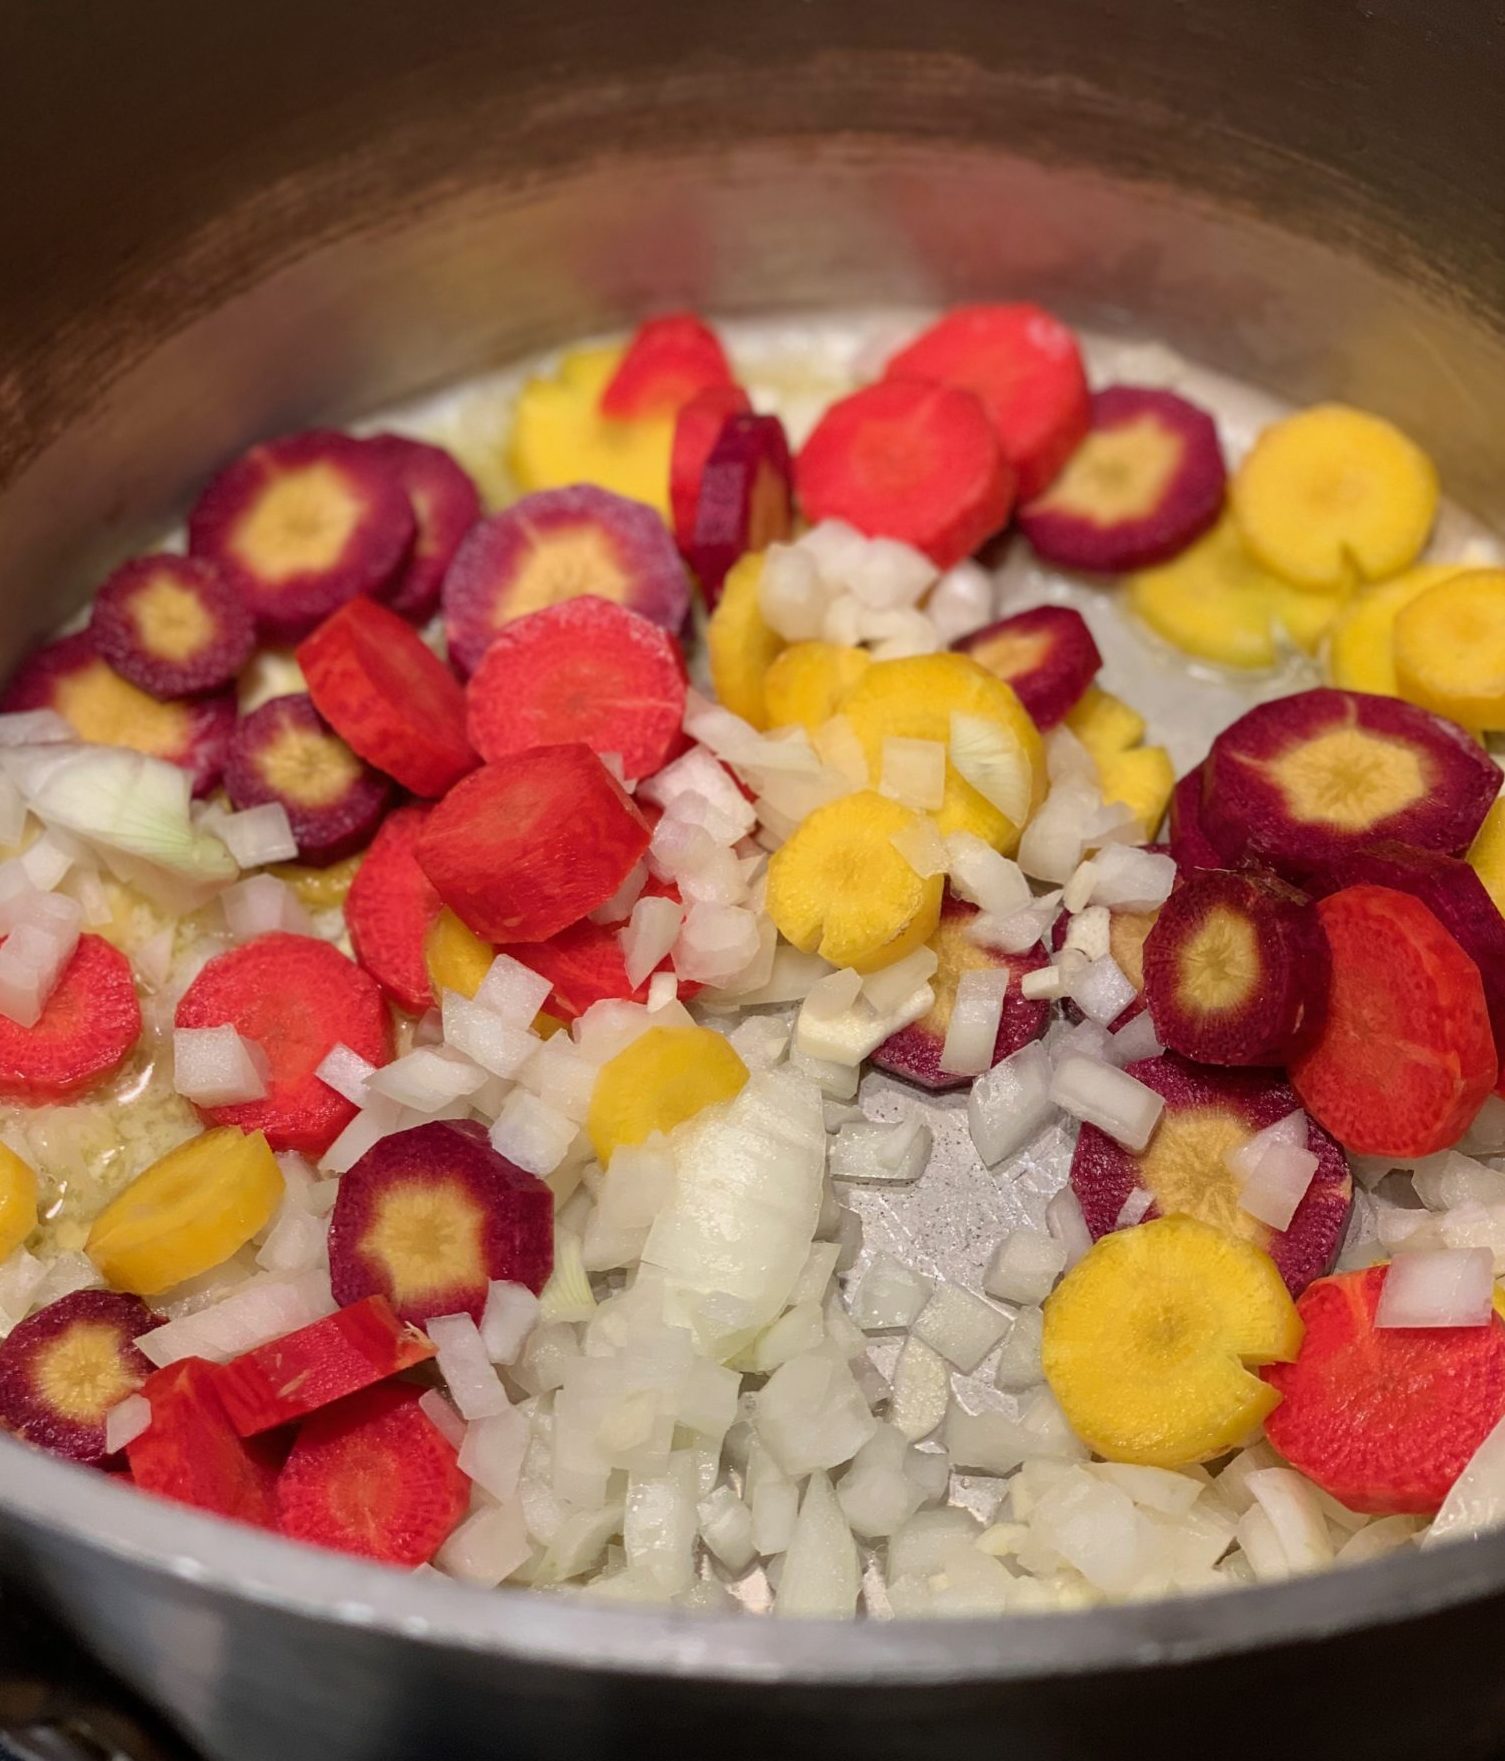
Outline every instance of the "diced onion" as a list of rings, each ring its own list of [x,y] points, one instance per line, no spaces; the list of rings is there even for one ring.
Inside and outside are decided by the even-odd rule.
[[[1155,1202],[1153,1193],[1143,1187],[1136,1187],[1128,1195],[1120,1209],[1115,1220],[1115,1229],[1122,1229],[1134,1226],[1142,1220]]]
[[[646,860],[640,860],[629,872],[616,893],[602,905],[589,914],[590,921],[607,926],[613,926],[625,923],[643,892],[649,878],[649,868]]]
[[[489,1358],[493,1363],[509,1365],[515,1362],[539,1318],[539,1298],[524,1285],[496,1279],[490,1283],[480,1325],[480,1333]]]
[[[1505,1523],[1505,1419],[1501,1419],[1479,1445],[1449,1492],[1422,1542],[1424,1548],[1450,1538],[1474,1538]]]
[[[1067,1248],[1051,1234],[1021,1227],[1010,1232],[994,1252],[985,1275],[984,1288],[989,1295],[1006,1302],[1030,1305],[1042,1304],[1066,1268]]]
[[[1068,781],[1054,783],[1044,803],[1025,827],[1020,843],[1017,860],[1026,875],[1063,885],[1075,871],[1082,858],[1088,823],[1100,802],[1095,789],[1083,783]]]
[[[222,1363],[335,1312],[327,1271],[314,1270],[293,1277],[253,1276],[217,1303],[167,1322],[137,1338],[135,1344],[152,1363],[160,1367],[194,1355]]]
[[[1106,1027],[1134,1002],[1138,994],[1113,957],[1109,954],[1093,960],[1069,978],[1066,989],[1068,994],[1088,1019]]]
[[[217,1027],[200,1029],[175,1029],[173,1036],[174,1087],[178,1093],[202,1106],[228,1106],[264,1099],[269,1066],[263,1048],[241,1035],[231,1025]]]
[[[758,585],[760,613],[765,623],[788,643],[820,638],[828,596],[814,553],[803,543],[796,545],[773,544],[766,551]]]
[[[1300,1144],[1269,1143],[1239,1189],[1239,1208],[1278,1232],[1287,1229],[1309,1188],[1318,1166],[1318,1157]]]
[[[757,915],[739,907],[696,903],[689,908],[673,950],[674,968],[680,979],[720,986],[732,983],[759,955],[761,944]]]
[[[727,769],[705,748],[696,746],[639,786],[641,798],[664,809],[671,816],[684,818],[703,827],[718,844],[730,845],[754,829],[756,818],[752,807]],[[688,810],[680,813],[680,801],[690,801]]]
[[[376,1073],[376,1067],[344,1043],[336,1043],[315,1069],[315,1076],[356,1107],[364,1106],[368,1099],[368,1081]]]
[[[550,994],[551,983],[511,956],[499,953],[493,960],[475,994],[474,1001],[479,1007],[490,1010],[504,1021],[520,1029],[529,1029]]]
[[[474,1094],[485,1082],[485,1072],[456,1053],[430,1047],[419,1047],[374,1072],[367,1080],[367,1094],[384,1096],[403,1106],[425,1114],[434,1114],[464,1097]]]
[[[526,1415],[516,1407],[508,1406],[468,1424],[458,1454],[458,1464],[462,1472],[500,1504],[515,1497],[529,1440],[529,1425]]]
[[[1028,882],[1019,866],[973,833],[960,832],[950,834],[945,841],[948,856],[952,890],[962,898],[995,916],[1006,917],[1030,907],[1032,895]]]
[[[127,1396],[109,1409],[105,1419],[105,1447],[108,1454],[115,1454],[144,1433],[152,1423],[152,1410],[148,1401],[138,1393]]]
[[[1005,998],[1011,975],[1007,968],[983,967],[964,971],[957,981],[952,1009],[938,1063],[941,1072],[974,1077],[991,1067]]]
[[[1169,897],[1177,875],[1177,865],[1171,856],[1119,844],[1108,844],[1096,856],[1091,898],[1093,903],[1120,910],[1137,912],[1155,909]]]
[[[516,1089],[507,1099],[489,1134],[491,1146],[515,1166],[541,1177],[551,1174],[562,1162],[577,1134],[577,1124],[533,1095]]]
[[[49,709],[0,713],[0,747],[11,747],[54,744],[73,744],[77,737],[72,726],[60,712]]]
[[[939,959],[934,948],[923,946],[902,959],[868,973],[862,978],[862,991],[867,1000],[880,1015],[890,1014],[905,1005],[919,987],[928,983],[938,969]]]
[[[966,782],[1017,826],[1023,826],[1031,810],[1034,782],[1031,763],[1017,736],[994,720],[953,712],[950,718],[949,752],[952,764]]]
[[[520,1503],[514,1502],[504,1505],[485,1505],[468,1516],[441,1546],[435,1560],[439,1568],[450,1577],[483,1587],[494,1588],[524,1565],[533,1550]]]
[[[307,912],[289,887],[282,881],[271,875],[255,875],[226,890],[220,898],[225,919],[231,933],[238,941],[246,941],[265,934],[280,931],[296,934],[310,934],[311,924]]]
[[[518,1010],[514,1007],[511,1017],[447,990],[441,997],[441,1017],[444,1041],[453,1049],[496,1077],[511,1079],[519,1076],[544,1043],[517,1020]]]
[[[436,1349],[438,1369],[461,1416],[469,1422],[508,1411],[511,1405],[487,1354],[480,1332],[471,1316],[463,1313],[431,1317],[424,1328]]]
[[[987,1166],[997,1165],[1033,1139],[1048,1121],[1054,1109],[1051,1097],[1051,1063],[1044,1046],[1035,1041],[1000,1062],[974,1082],[968,1097],[969,1130],[978,1153]]]
[[[449,1443],[458,1450],[465,1438],[467,1426],[451,1402],[440,1390],[432,1388],[425,1390],[418,1403],[420,1408]]]
[[[1148,1010],[1144,1010],[1111,1035],[1111,1055],[1115,1063],[1124,1065],[1159,1056],[1163,1050]]]
[[[215,830],[242,871],[272,863],[297,860],[298,848],[285,807],[279,802],[271,802],[224,815],[216,821]]]
[[[889,537],[869,537],[859,547],[842,542],[846,565],[837,577],[855,598],[874,610],[898,610],[914,607],[937,580],[938,571],[933,561],[920,550]]]
[[[1092,1244],[1092,1238],[1085,1221],[1080,1203],[1074,1190],[1068,1185],[1061,1188],[1049,1201],[1046,1208],[1046,1222],[1049,1233],[1064,1248],[1068,1269],[1076,1264],[1089,1250]]]
[[[1077,1056],[1064,1059],[1054,1070],[1050,1088],[1050,1100],[1073,1116],[1098,1127],[1122,1145],[1136,1153],[1145,1149],[1164,1108],[1164,1098],[1124,1071]]]
[[[1488,1248],[1423,1250],[1399,1255],[1389,1263],[1375,1314],[1376,1328],[1420,1328],[1488,1326],[1493,1314],[1493,1260]]]
[[[955,565],[943,574],[927,598],[924,609],[935,626],[942,645],[948,644],[985,626],[993,619],[995,594],[993,579],[982,566],[969,559]]]
[[[937,741],[891,736],[883,739],[879,791],[907,808],[920,812],[934,812],[942,806],[945,794],[946,747]]]
[[[639,899],[632,909],[631,916],[620,937],[628,982],[634,990],[643,983],[672,949],[680,931],[685,916],[684,907],[671,898],[654,896]]]
[[[932,1131],[916,1113],[889,1125],[860,1120],[839,1127],[830,1149],[830,1173],[833,1180],[890,1185],[911,1184],[926,1168],[933,1142]]]
[[[948,869],[948,856],[945,844],[936,828],[934,820],[927,815],[916,817],[891,836],[890,842],[909,865],[922,879],[946,873]]]

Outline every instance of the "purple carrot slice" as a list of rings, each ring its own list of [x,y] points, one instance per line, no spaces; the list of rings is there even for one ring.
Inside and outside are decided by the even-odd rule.
[[[1168,561],[1214,524],[1224,503],[1226,469],[1214,421],[1205,410],[1169,391],[1117,384],[1093,395],[1090,431],[1048,489],[1018,511],[1018,525],[1042,559],[1058,567],[1114,575]]]
[[[1045,731],[1059,724],[1082,696],[1102,665],[1101,656],[1084,618],[1073,608],[1045,605],[1019,612],[960,639],[953,645],[1010,685],[1038,727]]]
[[[1094,1126],[1082,1125],[1069,1177],[1094,1240],[1115,1230],[1125,1202],[1138,1190],[1147,1189],[1153,1201],[1141,1221],[1181,1212],[1255,1244],[1270,1254],[1294,1296],[1329,1270],[1343,1242],[1352,1205],[1352,1181],[1345,1155],[1335,1139],[1308,1117],[1306,1146],[1319,1162],[1310,1185],[1286,1229],[1275,1231],[1239,1207],[1239,1182],[1223,1161],[1224,1155],[1302,1107],[1297,1094],[1281,1077],[1266,1071],[1207,1069],[1169,1053],[1128,1066],[1128,1073],[1163,1097],[1166,1109],[1146,1150],[1136,1156]]]
[[[363,443],[409,498],[417,530],[407,561],[381,594],[393,611],[417,624],[424,623],[437,611],[443,579],[463,538],[480,516],[480,496],[474,481],[450,454],[439,447],[396,434],[381,433]]]
[[[394,797],[390,780],[360,759],[320,716],[309,695],[299,693],[272,699],[238,722],[225,769],[225,785],[238,810],[276,802],[285,808],[302,863],[324,867],[368,845]]]
[[[409,496],[366,443],[334,430],[311,430],[257,445],[219,473],[204,490],[188,517],[189,552],[215,562],[248,606],[264,638],[281,643],[298,640],[356,594],[381,594],[405,563],[416,533]]]
[[[255,650],[255,625],[247,607],[215,565],[203,559],[160,553],[133,558],[114,571],[94,597],[89,627],[97,652],[121,677],[160,701],[221,690],[232,684]]]
[[[1282,1066],[1319,1030],[1325,1015],[1332,968],[1326,937],[1306,895],[1271,876],[1205,869],[1188,876],[1164,903],[1144,945],[1145,995],[1158,1038],[1165,1047],[1206,1064],[1237,1066]]]
[[[784,430],[777,417],[737,412],[726,417],[701,473],[690,539],[684,554],[701,585],[708,606],[716,605],[726,574],[741,556],[789,538],[793,523],[792,462]]]
[[[526,495],[502,512],[478,523],[463,541],[445,578],[442,595],[445,634],[452,664],[468,677],[497,632],[513,619],[564,600],[587,594],[614,601],[677,635],[690,606],[691,586],[685,567],[660,516],[646,505],[587,484]]]
[[[106,1416],[112,1407],[141,1389],[153,1367],[133,1342],[160,1322],[137,1296],[92,1289],[65,1296],[18,1324],[0,1344],[0,1428],[52,1453],[89,1465],[106,1460]]]
[[[1269,866],[1295,884],[1378,841],[1393,841],[1451,856],[1466,851],[1501,787],[1501,770],[1474,738],[1451,722],[1395,698],[1320,688],[1257,705],[1216,738],[1204,765],[1201,811],[1202,830],[1230,867],[1251,861]]]

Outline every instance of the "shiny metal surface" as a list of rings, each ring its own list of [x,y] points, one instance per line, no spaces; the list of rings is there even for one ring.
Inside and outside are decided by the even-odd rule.
[[[183,0],[62,0],[0,19],[0,656],[9,657],[85,592],[101,557],[160,522],[211,463],[269,428],[374,406],[654,305],[686,300],[725,312],[1029,292],[1105,329],[1146,334],[1293,397],[1345,395],[1395,415],[1435,451],[1453,493],[1485,517],[1504,518],[1505,257],[1502,21],[1484,0],[1009,0],[766,0],[759,5],[454,0],[440,9],[392,0],[270,0],[208,8]],[[1043,1761],[1116,1753],[1205,1731],[1225,1757],[1262,1755],[1284,1731],[1376,1757],[1435,1752],[1442,1718],[1450,1756],[1481,1754],[1505,1732],[1505,1538],[1274,1589],[1062,1617],[852,1628],[682,1618],[409,1580],[140,1499],[108,1481],[0,1443],[3,1564],[32,1583],[221,1761],[565,1753],[660,1754],[711,1741],[731,1756],[788,1747],[872,1758],[971,1741]]]

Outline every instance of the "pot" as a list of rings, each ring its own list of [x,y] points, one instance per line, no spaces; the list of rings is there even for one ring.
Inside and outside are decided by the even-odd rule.
[[[763,0],[758,6],[499,0],[258,0],[254,6],[64,0],[7,19],[0,93],[6,172],[0,195],[0,660],[6,665],[84,596],[105,560],[158,528],[212,464],[265,432],[356,412],[668,303],[717,311],[1028,295],[1109,332],[1142,333],[1297,399],[1344,397],[1392,416],[1432,451],[1453,494],[1482,518],[1505,522],[1500,410],[1505,407],[1504,26],[1488,0],[1231,0],[1196,8],[1180,0]],[[1069,1615],[844,1626],[682,1616],[410,1579],[141,1498],[110,1481],[0,1441],[3,1562],[210,1755],[225,1761],[572,1754],[659,1755],[712,1741],[729,1758],[788,1748],[863,1759],[965,1745],[1075,1761],[1195,1736],[1228,1758],[1261,1755],[1286,1731],[1377,1760],[1447,1750],[1462,1761],[1505,1741],[1505,1536],[1267,1589]]]

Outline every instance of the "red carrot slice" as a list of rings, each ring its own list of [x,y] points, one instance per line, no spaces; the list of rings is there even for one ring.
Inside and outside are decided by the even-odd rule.
[[[1028,303],[960,306],[939,319],[890,360],[883,377],[943,383],[971,391],[983,402],[1007,459],[1017,475],[1020,499],[1029,500],[1048,487],[1087,432],[1092,407],[1080,351],[1072,332],[1042,308]]]
[[[641,811],[589,747],[575,744],[534,748],[465,778],[436,806],[418,837],[417,858],[444,902],[481,938],[494,944],[546,940],[610,900],[646,850],[651,832]]]
[[[674,634],[682,627],[690,605],[692,586],[672,539],[655,509],[591,485],[583,484],[529,494],[475,527],[462,544],[443,584],[444,627],[450,660],[463,676],[473,671],[498,631],[517,618],[574,597],[592,595],[619,603]]]
[[[49,707],[60,713],[84,742],[123,746],[178,764],[192,775],[195,795],[208,793],[218,783],[237,714],[232,693],[162,703],[120,676],[98,653],[92,631],[85,629],[40,648],[23,663],[0,696],[0,709],[8,713]]]
[[[257,1348],[215,1369],[215,1388],[237,1434],[246,1438],[294,1421],[434,1357],[434,1347],[418,1329],[401,1321],[383,1296],[373,1295]]]
[[[258,445],[214,477],[188,515],[189,552],[216,562],[252,612],[263,635],[273,641],[296,641],[348,599],[383,590],[406,559],[415,531],[412,509],[402,488],[362,442],[336,431],[313,430]]]
[[[0,1097],[36,1106],[69,1099],[116,1071],[140,1038],[142,1020],[130,964],[125,955],[99,936],[84,933],[36,1023],[28,1029],[0,1016]]]
[[[1435,1513],[1473,1454],[1505,1413],[1505,1327],[1496,1315],[1483,1327],[1377,1328],[1373,1323],[1388,1267],[1376,1266],[1316,1281],[1299,1299],[1298,1309],[1306,1331],[1295,1362],[1268,1366],[1260,1371],[1282,1397],[1265,1423],[1268,1441],[1295,1467],[1350,1510],[1374,1515]]]
[[[751,404],[744,389],[735,384],[708,387],[681,407],[676,422],[670,469],[670,503],[675,539],[682,553],[686,553],[693,539],[696,509],[703,471],[726,420],[731,415],[751,412]]]
[[[708,606],[715,606],[727,573],[743,554],[760,551],[789,537],[793,526],[792,465],[783,426],[776,417],[738,414],[727,417],[702,470],[689,544],[681,546],[700,583]]]
[[[1019,612],[960,639],[953,645],[1010,685],[1038,727],[1045,730],[1057,725],[1078,702],[1101,667],[1101,655],[1083,616],[1073,608],[1045,605]]]
[[[621,939],[621,924],[602,925],[587,918],[558,932],[546,941],[518,944],[501,949],[551,983],[553,988],[543,1010],[560,1021],[571,1022],[597,1002],[611,999],[646,1003],[651,976],[634,987],[628,979]],[[642,896],[681,899],[676,886],[649,878]],[[697,994],[702,986],[691,981],[680,981],[678,997],[685,1001]],[[669,971],[673,964],[667,955],[654,971]]]
[[[303,1424],[275,1487],[279,1529],[293,1539],[411,1569],[430,1560],[466,1512],[470,1487],[457,1462],[456,1452],[420,1407],[421,1389],[389,1384],[369,1389],[318,1413]]]
[[[480,1319],[491,1280],[516,1282],[541,1292],[553,1265],[553,1196],[545,1183],[515,1166],[489,1145],[484,1127],[474,1122],[438,1121],[400,1131],[379,1140],[342,1176],[328,1234],[331,1277],[335,1300],[346,1306],[380,1294],[402,1320],[421,1325],[435,1316],[465,1312]]]
[[[107,1459],[106,1420],[109,1409],[142,1388],[153,1368],[133,1341],[160,1323],[139,1297],[109,1291],[87,1290],[67,1295],[16,1325],[0,1345],[0,1429],[67,1459],[97,1465]]]
[[[473,768],[477,761],[464,732],[464,695],[456,679],[407,623],[384,607],[364,598],[351,602],[328,619],[298,647],[297,658],[318,711],[360,756],[419,796],[438,796]]]
[[[417,806],[399,809],[385,820],[352,882],[343,911],[356,958],[400,1007],[419,1014],[435,1002],[424,954],[424,938],[443,905],[416,858],[416,843],[428,810]]]
[[[1350,856],[1313,878],[1310,890],[1319,898],[1353,885],[1368,884],[1391,888],[1421,900],[1479,970],[1497,1050],[1505,1051],[1505,922],[1476,871],[1466,861],[1390,841],[1382,841]]]
[[[1091,1235],[1097,1240],[1117,1229],[1124,1205],[1134,1194],[1147,1190],[1153,1200],[1141,1221],[1180,1212],[1253,1243],[1271,1256],[1290,1290],[1296,1294],[1329,1269],[1343,1243],[1352,1209],[1353,1184],[1346,1158],[1336,1140],[1309,1118],[1305,1146],[1318,1160],[1312,1181],[1285,1230],[1274,1230],[1241,1208],[1239,1183],[1224,1161],[1225,1154],[1298,1110],[1300,1103],[1293,1088],[1272,1071],[1205,1068],[1171,1054],[1129,1065],[1129,1074],[1164,1098],[1165,1110],[1147,1149],[1135,1155],[1090,1123],[1081,1127],[1069,1177]]]
[[[830,406],[798,454],[796,473],[800,502],[808,520],[841,519],[867,534],[894,537],[923,551],[943,569],[963,559],[1004,526],[1014,499],[1015,480],[980,401],[970,391],[895,379],[867,387]]]
[[[273,698],[239,720],[226,762],[224,786],[237,809],[272,803],[284,806],[302,863],[326,867],[369,843],[393,796],[389,779],[357,757],[320,716],[307,693]]]
[[[1109,387],[1092,398],[1092,428],[1048,490],[1020,506],[1018,525],[1042,559],[1059,567],[1098,573],[1115,573],[1151,566],[1177,554],[1215,523],[1225,498],[1226,470],[1213,418],[1203,409],[1166,390],[1121,385]]]
[[[1353,1153],[1421,1157],[1456,1142],[1494,1085],[1498,1064],[1479,970],[1421,900],[1384,886],[1352,886],[1318,902],[1316,910],[1331,947],[1332,981],[1327,1018],[1321,1034],[1291,1065],[1291,1078],[1306,1108]]]
[[[385,432],[365,440],[365,446],[408,496],[416,524],[416,536],[406,563],[381,595],[392,610],[415,624],[424,624],[437,609],[443,578],[463,538],[480,516],[480,497],[475,483],[450,454],[437,446]]]
[[[92,604],[89,629],[98,653],[122,677],[156,699],[165,700],[220,690],[232,683],[255,649],[255,626],[249,610],[216,566],[204,559],[162,553],[133,558],[114,571],[98,591]]]
[[[151,1407],[151,1425],[125,1447],[133,1481],[141,1489],[204,1510],[262,1527],[275,1527],[276,1455],[265,1441],[247,1443],[237,1435],[217,1394],[215,1366],[202,1359],[188,1358],[156,1371],[141,1390]]]
[[[732,385],[732,372],[721,343],[709,326],[692,312],[678,312],[647,320],[638,327],[601,396],[602,413],[620,419],[673,415],[702,390]]]
[[[483,759],[491,763],[538,746],[580,741],[599,754],[618,753],[631,781],[653,774],[687,746],[682,730],[688,681],[679,645],[669,633],[618,604],[588,596],[565,601],[508,624],[487,650],[466,689],[468,737]]]
[[[310,937],[275,931],[216,956],[197,975],[178,1004],[174,1023],[183,1029],[229,1025],[262,1048],[269,1066],[266,1095],[260,1100],[198,1109],[210,1123],[263,1132],[274,1149],[321,1155],[354,1115],[355,1107],[316,1077],[315,1070],[335,1044],[342,1043],[376,1066],[390,1057],[389,1020],[377,982],[329,944]]]

